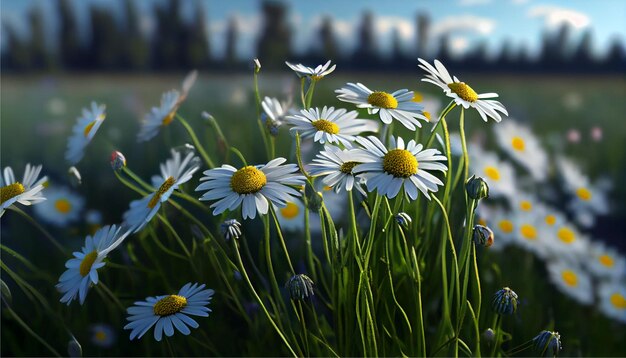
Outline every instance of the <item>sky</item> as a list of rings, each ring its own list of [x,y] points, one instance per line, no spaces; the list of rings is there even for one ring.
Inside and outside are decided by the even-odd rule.
[[[334,30],[342,49],[349,52],[355,45],[355,36],[363,11],[368,10],[374,14],[376,39],[382,52],[389,53],[392,31],[398,31],[404,47],[410,50],[415,42],[415,20],[418,13],[424,13],[430,16],[432,37],[449,32],[453,51],[459,54],[471,49],[478,43],[486,41],[490,53],[496,54],[504,41],[511,41],[515,49],[524,46],[531,55],[538,51],[542,32],[553,30],[565,21],[572,26],[574,36],[578,36],[587,29],[592,29],[594,50],[600,55],[604,54],[610,42],[617,38],[624,43],[626,39],[626,0],[392,0],[315,0],[283,0],[288,9],[288,21],[293,31],[292,46],[298,52],[307,50],[316,35],[316,31],[324,15],[330,15],[334,21]],[[225,50],[224,35],[228,19],[233,16],[237,20],[240,36],[236,54],[241,58],[252,58],[255,54],[255,41],[262,28],[261,0],[197,0],[202,4],[208,20],[207,30],[210,35],[212,53],[219,58]],[[54,8],[55,0],[1,0],[0,5],[0,22],[10,24],[27,37],[26,15],[31,8],[39,6],[49,15],[46,19],[50,34],[54,34],[57,26]],[[80,23],[86,23],[88,5],[94,4],[119,11],[124,3],[119,0],[73,0]],[[165,0],[138,0],[134,3],[139,7],[142,18],[141,26],[147,34],[153,27],[152,7]],[[184,14],[190,16],[196,0],[181,0]]]

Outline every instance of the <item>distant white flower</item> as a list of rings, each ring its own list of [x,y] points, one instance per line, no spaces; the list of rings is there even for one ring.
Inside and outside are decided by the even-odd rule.
[[[598,292],[600,297],[599,304],[600,311],[604,313],[608,317],[626,324],[626,286],[623,281],[616,281],[604,282],[600,284]]]
[[[302,109],[299,114],[285,117],[287,121],[292,125],[291,132],[300,132],[302,138],[313,137],[314,141],[322,144],[326,143],[341,144],[348,148],[352,147],[352,143],[355,139],[355,136],[365,132],[374,132],[378,131],[379,126],[376,122],[366,119],[357,119],[358,111],[353,111],[347,112],[347,110],[324,106],[321,110],[318,108]]]
[[[584,174],[576,164],[570,160],[563,157],[557,158],[557,165],[560,177],[563,181],[565,191],[569,193],[573,198],[568,207],[577,215],[591,214],[591,222],[588,224],[593,224],[593,216],[598,215],[603,215],[609,213],[609,201],[607,195],[609,185],[602,182],[592,183],[588,177]],[[585,222],[580,223],[585,225]]]
[[[598,240],[595,240],[590,243],[590,246],[584,261],[591,273],[600,278],[605,278],[617,280],[622,280],[626,279],[626,258],[615,249],[610,247]]]
[[[543,181],[547,177],[548,171],[548,158],[538,139],[529,128],[519,123],[510,117],[509,120],[494,127],[496,139],[502,149],[518,163],[527,169],[536,181]]]
[[[183,80],[181,92],[177,90],[171,90],[163,94],[161,100],[159,107],[153,107],[149,113],[145,115],[140,131],[137,137],[138,142],[144,142],[150,140],[158,134],[161,127],[168,126],[173,120],[179,107],[187,97],[189,91],[197,79],[197,71],[192,71]]]
[[[227,210],[234,210],[241,206],[243,219],[255,219],[257,211],[261,214],[267,214],[270,202],[280,207],[284,207],[296,197],[301,196],[300,192],[290,186],[304,186],[305,176],[298,174],[299,168],[294,164],[281,165],[287,160],[279,157],[263,165],[253,166],[249,165],[239,169],[226,165],[205,171],[200,184],[195,191],[207,191],[198,199],[202,201],[211,200],[218,200],[210,206],[214,209],[213,214],[218,215]]]
[[[509,200],[513,200],[516,196],[517,192],[516,185],[516,174],[513,168],[509,162],[501,161],[495,153],[486,151],[480,146],[470,144],[468,150],[470,157],[470,169],[472,173],[485,179],[489,187],[489,193],[490,197],[504,197]]]
[[[331,62],[330,60],[323,65],[319,65],[315,68],[307,67],[301,64],[292,64],[288,62],[284,62],[300,77],[308,77],[314,80],[319,80],[331,73],[336,69],[336,65],[330,66]]]
[[[67,269],[59,278],[59,283],[55,286],[63,295],[60,301],[69,305],[74,299],[79,298],[80,304],[84,303],[88,290],[92,284],[97,285],[99,281],[97,270],[105,265],[103,261],[106,257],[108,253],[122,243],[129,233],[128,231],[122,232],[122,228],[115,225],[109,226],[107,225],[95,233],[92,238],[90,235],[85,238],[85,244],[81,251],[72,253],[75,257],[67,261],[65,265]]]
[[[261,104],[265,115],[262,115],[262,119],[269,132],[274,136],[278,136],[278,130],[283,125],[286,115],[298,113],[291,108],[291,102],[285,102],[281,103],[275,98],[271,98],[266,96],[263,100]]]
[[[92,324],[89,328],[91,335],[91,342],[95,345],[102,348],[111,348],[115,344],[116,340],[116,333],[112,326],[105,324]]]
[[[167,201],[173,192],[181,185],[190,180],[195,172],[199,169],[199,159],[191,150],[183,159],[181,152],[173,149],[171,151],[172,157],[160,166],[161,171],[161,175],[153,177],[153,185],[159,189],[141,199],[132,201],[129,208],[124,214],[124,221],[131,229],[134,232],[140,231],[154,216],[158,211],[162,203]]]
[[[82,111],[82,117],[79,117],[77,122],[72,129],[72,134],[69,138],[65,155],[65,158],[71,166],[76,164],[84,157],[84,150],[93,138],[106,117],[105,110],[105,105],[99,105],[95,102],[91,102],[91,109],[83,108]]]
[[[274,209],[275,211],[282,230],[288,232],[294,231],[297,232],[302,232],[304,229],[304,217],[305,207],[303,202],[299,199],[295,199],[286,203],[286,206],[280,208],[274,205]]]
[[[391,149],[387,149],[377,137],[371,136],[366,138],[358,136],[357,141],[364,149],[361,153],[369,157],[365,163],[356,165],[351,171],[365,179],[368,191],[377,190],[379,195],[394,198],[399,192],[402,187],[410,200],[416,200],[419,190],[430,201],[429,192],[438,192],[438,185],[444,185],[440,180],[429,172],[436,171],[447,172],[447,166],[439,161],[447,160],[438,150],[432,149],[423,150],[423,146],[412,140],[405,146],[404,140],[400,137],[396,138],[391,137]]]
[[[590,276],[576,264],[563,260],[550,260],[547,264],[550,279],[561,292],[582,304],[591,304],[593,301],[593,293]]]
[[[439,87],[445,92],[447,96],[453,98],[456,104],[461,106],[466,109],[471,107],[476,109],[484,121],[487,121],[487,117],[491,117],[497,122],[501,122],[501,116],[498,112],[508,115],[508,113],[503,105],[498,101],[489,99],[498,97],[498,93],[488,93],[478,94],[467,84],[458,80],[456,76],[452,77],[440,61],[434,60],[434,66],[420,58],[418,60],[420,63],[419,67],[428,73],[422,81],[431,83]]]
[[[4,168],[2,177],[0,175],[0,195],[1,199],[0,213],[0,217],[4,214],[5,210],[15,203],[18,203],[27,206],[46,200],[42,193],[44,183],[48,180],[46,176],[38,179],[42,166],[32,166],[27,162],[22,181],[17,182],[11,167]]]
[[[46,188],[46,195],[47,199],[34,207],[35,214],[44,221],[53,225],[61,227],[64,227],[71,222],[78,220],[84,208],[84,198],[64,187],[55,187],[51,186]]]
[[[134,306],[129,307],[127,311],[129,315],[127,319],[130,322],[123,328],[131,330],[130,339],[140,338],[149,330],[154,326],[154,337],[156,341],[161,341],[164,332],[167,337],[172,337],[176,329],[184,335],[189,335],[191,332],[190,328],[198,328],[198,323],[189,316],[193,316],[208,317],[211,311],[207,306],[210,302],[214,293],[213,289],[204,289],[205,285],[187,283],[181,288],[177,294],[152,297],[147,297],[145,301],[137,301]]]
[[[514,243],[514,238],[517,234],[516,227],[516,221],[513,213],[507,210],[497,207],[493,207],[482,204],[476,208],[477,220],[477,224],[489,227],[494,233],[495,243],[488,249],[491,251],[500,251],[510,244]]]
[[[421,127],[421,123],[417,119],[428,120],[422,112],[423,106],[413,101],[413,92],[403,89],[390,93],[379,91],[373,91],[361,83],[347,83],[346,86],[335,91],[339,100],[355,104],[359,108],[366,108],[369,114],[378,114],[383,123],[390,124],[394,118],[407,128],[414,131],[416,127]]]
[[[547,230],[544,224],[541,214],[536,211],[530,210],[526,211],[517,209],[514,209],[512,213],[513,217],[513,228],[514,230],[513,243],[534,254],[541,258],[546,258],[551,253],[548,249],[548,240],[546,232]]]

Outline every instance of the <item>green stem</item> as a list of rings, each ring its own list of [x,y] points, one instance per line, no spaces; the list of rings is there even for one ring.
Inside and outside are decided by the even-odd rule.
[[[209,169],[216,167],[213,162],[204,149],[192,128],[186,121],[183,117],[176,113],[176,117],[185,128],[191,138],[194,145],[202,157]]]
[[[62,356],[53,348],[41,337],[30,328],[8,305],[5,305],[5,309],[10,313],[15,321],[31,335],[38,341],[43,345],[54,355],[58,357]]]
[[[26,219],[36,228],[43,233],[46,238],[65,256],[69,255],[66,250],[48,231],[29,215],[25,212],[15,206],[11,206],[10,209],[16,212]]]

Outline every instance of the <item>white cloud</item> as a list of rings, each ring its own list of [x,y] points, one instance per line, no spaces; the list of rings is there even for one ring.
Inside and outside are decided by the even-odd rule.
[[[516,5],[521,5],[526,4],[531,1],[529,0],[511,0],[512,3]]]
[[[577,29],[581,29],[590,25],[590,19],[586,14],[569,9],[548,5],[538,5],[531,8],[528,12],[528,17],[538,17],[543,18],[546,26],[550,28],[554,28],[566,23]]]
[[[472,6],[483,5],[491,3],[491,0],[459,0],[459,5],[462,6]]]
[[[411,39],[414,35],[415,31],[412,23],[408,20],[404,18],[399,17],[387,16],[379,16],[375,18],[375,33],[378,35],[390,35],[395,28],[403,40]]]
[[[450,40],[451,50],[456,54],[461,54],[465,52],[469,46],[469,42],[467,38],[462,36],[455,36]]]
[[[495,21],[489,18],[485,18],[472,15],[462,15],[460,16],[455,16],[447,17],[434,24],[433,29],[433,35],[437,36],[442,34],[455,32],[459,31],[464,33],[471,32],[475,32],[482,35],[487,35],[493,32],[495,28]]]

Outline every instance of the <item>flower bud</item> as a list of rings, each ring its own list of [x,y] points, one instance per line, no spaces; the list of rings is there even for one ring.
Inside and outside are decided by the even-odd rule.
[[[253,60],[254,66],[254,71],[255,73],[259,73],[261,68],[261,66],[260,62],[258,58],[256,58]]]
[[[119,151],[115,151],[113,152],[112,152],[110,161],[112,169],[115,171],[117,171],[126,166],[126,159],[124,155],[120,152]]]
[[[394,216],[394,218],[398,224],[399,225],[405,228],[407,228],[411,225],[412,221],[411,217],[406,213],[404,212],[400,212]]]
[[[317,213],[321,208],[323,204],[323,197],[321,193],[316,191],[310,184],[308,181],[305,186],[305,196],[307,200],[307,207],[312,211]]]
[[[495,332],[490,328],[487,328],[482,334],[483,339],[487,342],[491,342],[494,340],[495,336]]]
[[[307,276],[303,274],[297,274],[290,278],[286,286],[288,289],[292,300],[304,300],[314,295],[314,291],[313,288],[314,284],[312,280]]]
[[[562,348],[561,344],[560,335],[558,332],[553,332],[545,330],[536,336],[533,340],[533,348],[540,356],[544,356],[548,354],[554,357],[558,356],[559,352]]]
[[[80,344],[76,339],[76,338],[72,336],[70,341],[68,343],[68,353],[69,357],[82,357],[82,348]]]
[[[473,231],[473,239],[476,245],[482,245],[480,246],[491,247],[494,242],[494,233],[489,227],[481,225],[475,225]]]
[[[238,221],[234,219],[230,219],[223,222],[220,226],[220,231],[222,235],[226,240],[230,240],[231,238],[238,239],[242,234],[241,225]]]
[[[483,178],[473,175],[466,181],[466,190],[469,197],[473,199],[478,200],[489,197],[489,189],[488,185]]]
[[[518,295],[514,291],[507,287],[505,287],[495,293],[493,297],[492,303],[492,307],[495,312],[501,315],[509,315],[515,313],[517,309],[518,301]]]
[[[68,174],[71,185],[74,187],[80,186],[82,183],[82,178],[80,173],[76,167],[74,166],[73,166],[68,169]]]

